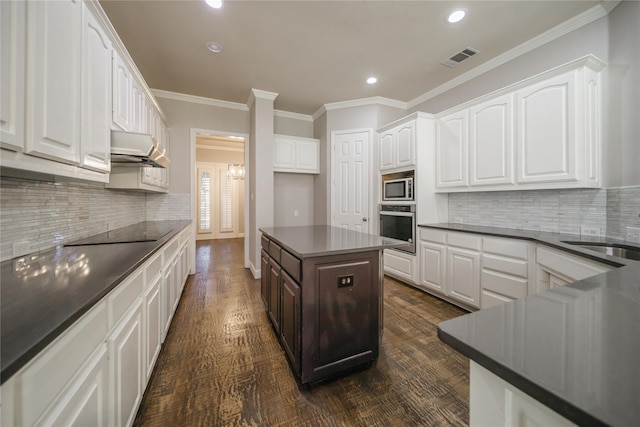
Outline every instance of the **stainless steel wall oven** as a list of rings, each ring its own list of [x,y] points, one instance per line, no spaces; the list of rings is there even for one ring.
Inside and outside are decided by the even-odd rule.
[[[379,208],[380,222],[380,236],[392,238],[405,241],[410,243],[410,247],[406,249],[396,249],[406,252],[414,254],[416,253],[415,237],[416,231],[415,205],[381,204]]]

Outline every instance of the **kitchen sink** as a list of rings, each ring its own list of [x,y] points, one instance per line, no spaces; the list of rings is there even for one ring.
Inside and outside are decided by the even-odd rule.
[[[640,261],[640,248],[621,244],[591,242],[570,241],[563,241],[563,243],[577,246],[581,248],[598,252],[613,256],[619,257],[632,260]]]

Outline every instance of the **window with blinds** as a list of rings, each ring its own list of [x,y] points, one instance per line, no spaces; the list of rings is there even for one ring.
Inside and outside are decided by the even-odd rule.
[[[220,171],[220,232],[234,232],[233,221],[233,192],[235,181],[231,180],[228,172]]]
[[[209,171],[203,171],[205,170],[199,172],[199,187],[200,189],[199,196],[198,231],[208,232],[211,231],[211,176]]]

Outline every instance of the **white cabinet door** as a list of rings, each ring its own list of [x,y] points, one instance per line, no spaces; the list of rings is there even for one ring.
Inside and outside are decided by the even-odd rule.
[[[81,70],[82,4],[80,0],[27,2],[27,108],[27,118],[26,153],[77,165],[80,161],[80,114]]]
[[[129,313],[116,327],[114,331],[107,339],[107,345],[109,350],[110,372],[111,405],[113,409],[109,425],[120,427],[132,425],[139,405],[142,398],[143,389],[144,365],[142,311],[142,303],[138,299]]]
[[[449,246],[448,250],[447,269],[447,286],[449,295],[472,307],[479,308],[480,304],[480,255],[478,252],[456,248]]]
[[[132,76],[130,71],[118,52],[114,48],[112,63],[113,91],[112,107],[113,111],[112,120],[116,127],[126,131],[131,130],[131,113],[132,87],[133,83]]]
[[[53,426],[75,426],[79,427],[92,426],[108,426],[108,381],[107,377],[108,367],[107,348],[106,344],[101,344],[96,351],[87,362],[85,366],[71,382],[67,393],[60,397],[59,402],[51,411],[38,425]]]
[[[424,286],[445,294],[446,274],[445,268],[446,264],[446,246],[441,244],[431,243],[433,242],[420,241],[421,275],[420,283]]]
[[[146,104],[146,97],[142,89],[142,85],[136,80],[132,78],[131,99],[131,131],[136,132],[143,133],[145,126],[144,121],[147,115]]]
[[[290,169],[291,170],[295,170],[296,152],[296,146],[295,141],[291,139],[282,138],[277,138],[274,140],[275,148],[274,169],[286,170]]]
[[[437,179],[436,188],[466,187],[468,183],[467,174],[467,110],[466,110],[438,119],[436,141]]]
[[[162,336],[164,340],[169,329],[173,314],[173,302],[174,298],[173,293],[174,286],[173,285],[173,279],[174,277],[172,269],[172,260],[164,262],[166,266],[163,272],[162,287],[163,315],[163,325]]]
[[[395,131],[395,167],[411,166],[415,165],[415,134],[416,130],[415,121],[411,121],[398,127]]]
[[[296,162],[295,166],[298,171],[303,171],[311,173],[319,173],[319,144],[314,141],[307,141],[301,140],[296,142]]]
[[[24,149],[25,79],[25,46],[26,34],[25,1],[1,1],[0,6],[0,94],[0,147],[21,151]]]
[[[162,275],[158,273],[154,282],[143,296],[144,304],[143,310],[144,314],[145,348],[144,385],[148,382],[161,348],[162,340],[163,323],[162,312],[162,295],[161,291],[162,279]]]
[[[517,92],[517,120],[518,174],[517,183],[529,183],[553,181],[576,181],[575,124],[576,117],[575,86],[575,72],[570,72],[532,85]]]
[[[384,273],[403,280],[411,284],[416,284],[415,271],[415,257],[414,255],[399,251],[387,249],[385,250],[383,255]]]
[[[470,108],[469,113],[469,169],[470,173],[469,184],[473,186],[504,184],[514,184],[514,141],[515,137],[513,123],[513,94],[509,94],[475,106]]]
[[[110,170],[110,152],[111,102],[112,95],[111,90],[111,63],[112,49],[111,42],[108,37],[86,5],[83,4],[83,61],[82,106],[81,119],[82,127],[81,150],[81,166],[88,169],[107,172]]]
[[[394,166],[394,134],[393,130],[380,134],[380,168],[381,170],[393,168]]]

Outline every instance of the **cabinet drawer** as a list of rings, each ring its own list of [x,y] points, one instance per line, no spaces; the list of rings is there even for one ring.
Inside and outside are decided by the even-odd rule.
[[[272,241],[270,241],[269,244],[269,253],[272,258],[278,263],[280,263],[281,253],[281,248],[279,245]]]
[[[285,250],[281,250],[281,261],[280,263],[283,269],[292,277],[294,281],[300,283],[301,279],[301,261],[295,257]]]
[[[419,235],[419,239],[442,244],[446,244],[446,232],[442,230],[427,228],[420,228]]]
[[[484,268],[507,274],[524,278],[528,278],[528,262],[524,260],[511,259],[493,255],[484,254],[482,258],[482,264]]]
[[[146,275],[145,279],[147,283],[152,283],[153,279],[160,273],[162,266],[162,258],[160,253],[156,253],[152,259],[148,261],[145,269],[145,275]]]
[[[473,250],[480,251],[481,249],[482,238],[477,235],[466,233],[447,233],[447,242],[449,246],[454,246]]]
[[[121,318],[128,309],[142,293],[144,288],[144,277],[142,269],[138,269],[133,273],[124,281],[117,286],[107,297],[108,319],[109,329],[111,329]]]
[[[511,239],[506,239],[484,238],[483,241],[483,250],[485,253],[489,253],[506,256],[506,257],[515,258],[526,260],[528,259],[528,242]]]
[[[261,247],[266,250],[268,251],[269,249],[269,242],[270,242],[268,238],[263,235],[261,237]]]
[[[171,261],[171,259],[175,256],[178,251],[179,247],[179,237],[177,236],[172,239],[172,240],[165,244],[163,251],[164,262],[165,264]]]
[[[21,386],[16,389],[18,393],[15,400],[17,405],[16,410],[22,421],[22,425],[32,425],[63,390],[70,379],[74,377],[86,360],[105,339],[107,332],[107,316],[106,303],[102,302],[96,305],[49,346],[42,351],[24,370],[20,378]]]
[[[481,284],[483,291],[486,290],[515,299],[523,298],[527,296],[527,279],[510,276],[492,271],[483,269],[481,276]]]

